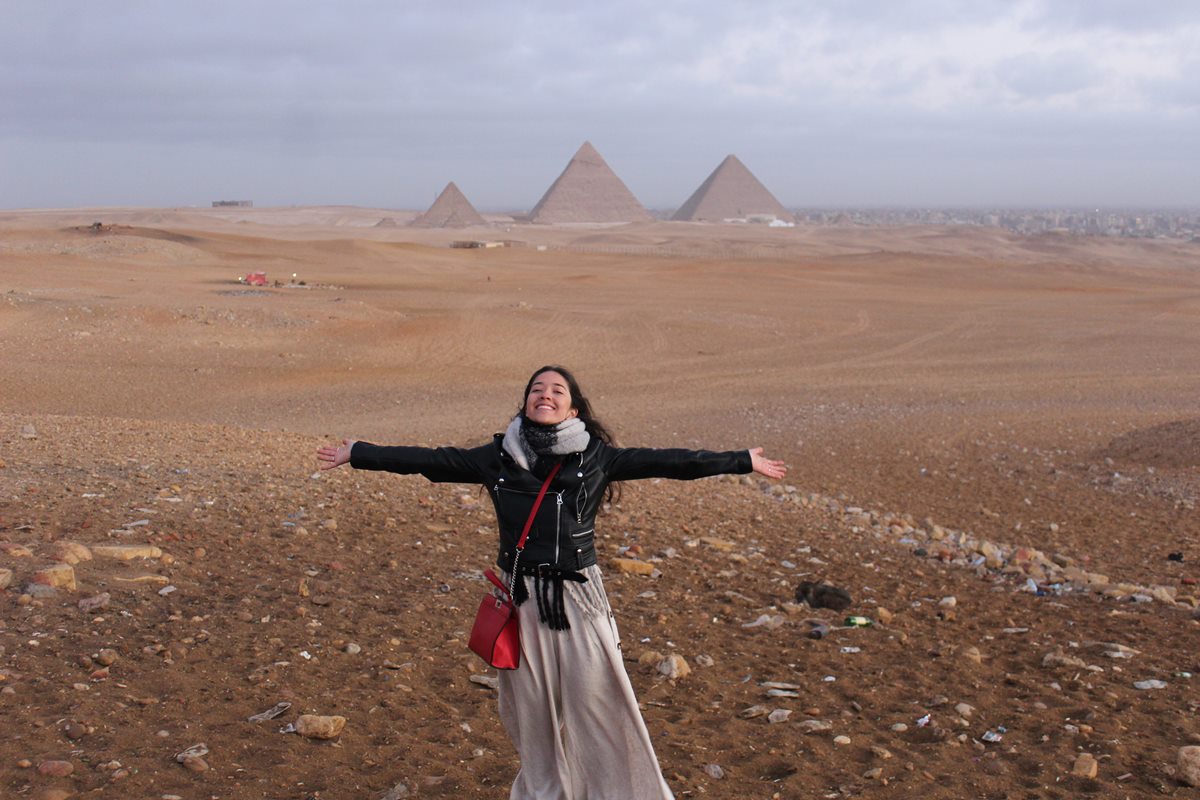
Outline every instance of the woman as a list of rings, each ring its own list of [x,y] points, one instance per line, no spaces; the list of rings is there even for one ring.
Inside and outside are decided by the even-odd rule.
[[[521,630],[521,667],[499,672],[499,713],[522,762],[511,792],[511,800],[649,800],[673,797],[662,775],[622,661],[617,631],[596,561],[594,519],[613,482],[655,477],[687,480],[720,474],[757,472],[773,479],[785,476],[785,464],[762,456],[762,448],[730,452],[618,448],[567,368],[545,365],[529,378],[520,408],[505,432],[486,445],[471,449],[379,446],[351,440],[317,450],[322,470],[350,463],[353,468],[420,474],[435,482],[479,483],[488,488],[496,510],[500,536],[498,562],[507,585],[516,560],[519,579],[513,583]],[[559,465],[518,560],[515,547],[542,485],[555,466]],[[538,602],[523,602],[532,594]]]

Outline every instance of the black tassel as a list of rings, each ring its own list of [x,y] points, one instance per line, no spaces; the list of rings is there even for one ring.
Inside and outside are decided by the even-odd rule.
[[[519,574],[515,574],[513,581],[513,585],[512,589],[513,601],[516,606],[520,606],[529,599],[528,591],[525,582],[524,577]]]
[[[555,582],[554,587],[554,618],[551,624],[551,628],[557,630],[569,630],[570,626],[566,615],[564,597],[564,582],[560,580]]]
[[[534,593],[536,597],[539,617],[539,621],[544,624],[548,624],[548,615],[546,597],[547,581],[543,580],[539,573],[535,573],[534,580]]]

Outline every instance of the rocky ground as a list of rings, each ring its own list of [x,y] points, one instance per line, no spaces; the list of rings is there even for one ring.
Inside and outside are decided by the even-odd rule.
[[[599,521],[601,558],[630,673],[667,779],[678,797],[751,798],[838,797],[1021,798],[1195,796],[1186,758],[1200,742],[1198,435],[1193,350],[1158,351],[1163,341],[1194,338],[1190,272],[1149,278],[1082,259],[1035,273],[998,258],[968,284],[953,264],[919,268],[908,254],[855,264],[808,264],[806,292],[775,300],[793,265],[763,267],[766,278],[721,266],[580,261],[547,294],[585,284],[616,309],[635,300],[616,291],[599,267],[609,266],[666,316],[662,325],[625,330],[635,316],[581,316],[590,336],[614,328],[595,355],[598,395],[628,444],[764,444],[793,465],[783,483],[736,478],[630,484]],[[488,434],[541,350],[510,348],[548,300],[523,288],[540,267],[497,278],[486,301],[462,286],[479,268],[405,250],[403,303],[384,293],[394,256],[351,241],[304,245],[343,266],[313,283],[338,288],[239,296],[218,279],[245,253],[303,259],[294,242],[269,238],[190,242],[142,236],[85,268],[53,248],[75,234],[36,231],[9,238],[11,289],[0,307],[0,329],[16,354],[0,408],[0,795],[17,797],[304,798],[505,797],[518,761],[496,717],[492,676],[465,644],[496,541],[489,501],[477,488],[374,473],[316,472],[315,446],[341,433],[472,444]],[[848,609],[817,608],[795,601],[801,582],[826,581],[850,593]],[[458,394],[439,388],[477,370],[479,320],[490,321],[496,365]],[[1093,303],[1113,303],[1103,284],[1117,286],[1137,314],[1113,340]],[[944,316],[911,313],[947,292],[977,312],[947,333]],[[1024,333],[980,321],[1001,306],[1027,315]],[[679,370],[622,362],[632,340]],[[1098,299],[1064,305],[1062,286],[1087,286]],[[179,283],[141,284],[147,269],[175,269]],[[567,338],[568,355],[581,359],[592,342]],[[321,731],[318,717],[341,717],[345,727]]]

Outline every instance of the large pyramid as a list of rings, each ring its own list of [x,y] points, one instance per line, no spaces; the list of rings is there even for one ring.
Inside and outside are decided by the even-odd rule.
[[[442,228],[455,228],[487,224],[452,180],[445,188],[426,212],[413,220],[410,224],[417,227]]]
[[[728,219],[744,219],[751,216],[771,216],[787,222],[795,222],[794,218],[735,155],[728,155],[673,216],[672,220],[719,222]]]
[[[557,179],[544,194],[528,217],[532,223],[615,223],[650,220],[650,215],[589,142],[584,142]]]

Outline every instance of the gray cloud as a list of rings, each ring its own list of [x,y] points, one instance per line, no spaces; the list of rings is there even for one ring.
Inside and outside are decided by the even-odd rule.
[[[1199,203],[1193,146],[1200,123],[1195,36],[1200,34],[1200,6],[1106,2],[958,2],[927,0],[820,2],[614,2],[583,9],[540,0],[521,4],[364,1],[325,6],[279,2],[119,3],[99,9],[93,3],[14,1],[0,30],[0,108],[0,207],[117,203],[183,204],[237,193],[265,203],[333,202],[418,208],[452,178],[482,207],[530,207],[583,139],[591,139],[644,202],[661,208],[679,204],[725,154],[736,151],[786,203],[1121,202],[1134,197],[1166,203]],[[1165,158],[1175,170],[1155,170]]]

